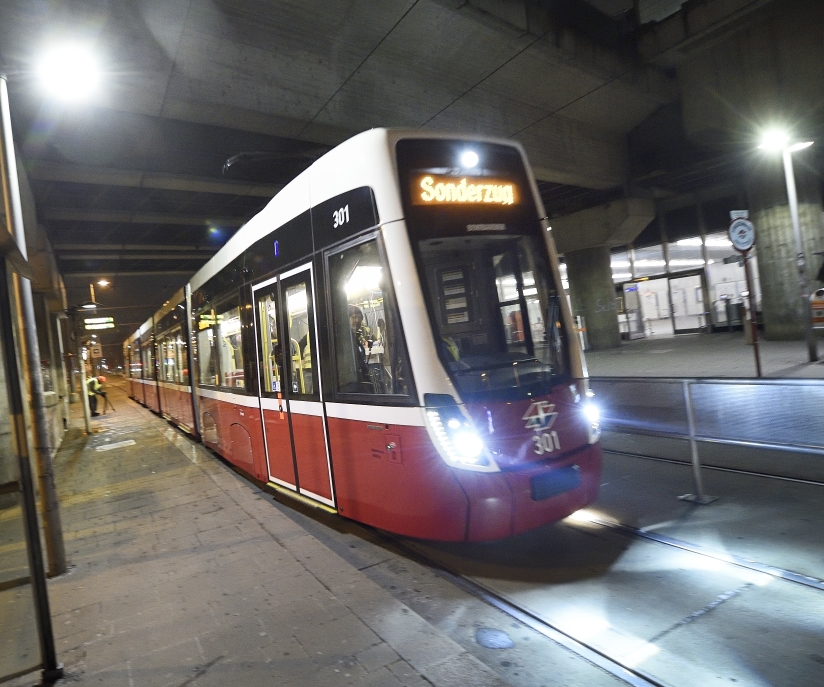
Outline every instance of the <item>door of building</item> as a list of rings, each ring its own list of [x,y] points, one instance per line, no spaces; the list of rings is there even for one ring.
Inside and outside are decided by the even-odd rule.
[[[701,274],[694,274],[669,279],[670,298],[672,305],[672,315],[674,334],[699,332],[706,326],[706,319],[703,281]]]

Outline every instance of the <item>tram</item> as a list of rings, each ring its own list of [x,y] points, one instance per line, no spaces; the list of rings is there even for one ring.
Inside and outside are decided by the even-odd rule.
[[[507,537],[564,517],[595,500],[602,463],[597,409],[591,401],[581,352],[561,284],[557,257],[538,191],[521,146],[510,141],[375,128],[349,139],[316,161],[272,199],[162,309],[123,344],[132,397],[194,435],[237,468],[279,490],[356,521],[406,536],[445,541],[482,541]]]

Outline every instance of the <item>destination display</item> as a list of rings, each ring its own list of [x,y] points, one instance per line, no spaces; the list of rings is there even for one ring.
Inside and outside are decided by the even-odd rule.
[[[412,176],[411,183],[411,200],[413,205],[483,205],[506,206],[517,204],[520,200],[519,190],[516,184],[508,180],[478,177],[465,177],[458,180],[454,177],[430,174]]]

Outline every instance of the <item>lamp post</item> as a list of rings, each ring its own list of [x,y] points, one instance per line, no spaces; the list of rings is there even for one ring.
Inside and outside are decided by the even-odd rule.
[[[818,358],[816,336],[813,328],[811,304],[806,272],[806,260],[804,252],[799,220],[797,194],[791,154],[814,145],[812,141],[807,141],[791,143],[788,135],[778,130],[772,130],[765,133],[759,148],[782,153],[783,164],[796,254],[796,263],[798,271],[799,287],[805,326],[809,362],[816,362]]]
[[[15,311],[13,294],[8,287],[5,262],[0,267],[0,337],[6,369],[6,390],[8,394],[15,452],[18,459],[20,487],[25,524],[29,565],[40,648],[43,682],[50,684],[63,676],[62,666],[57,662],[36,512],[35,499],[29,463],[29,449],[23,412],[24,396],[22,392],[12,325],[12,316],[20,316],[28,369],[25,375],[32,401],[35,445],[43,511],[43,521],[51,571],[55,575],[65,572],[66,564],[59,509],[53,477],[52,450],[45,408],[43,386],[31,288],[29,278],[20,278],[17,283],[19,313]],[[13,236],[23,260],[27,260],[26,238],[18,178],[6,74],[0,70],[0,168],[2,172],[3,201],[9,233]],[[61,99],[77,98],[89,93],[99,79],[90,53],[73,46],[67,50],[61,46],[41,64],[40,76],[43,80],[50,79],[53,93]]]

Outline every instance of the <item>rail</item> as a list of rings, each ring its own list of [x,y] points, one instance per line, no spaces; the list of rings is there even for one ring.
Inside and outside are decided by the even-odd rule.
[[[690,444],[696,494],[683,497],[701,503],[710,502],[704,494],[701,481],[698,442],[703,442],[824,455],[824,383],[818,380],[767,379],[654,378],[597,377],[590,379],[590,384],[598,399],[602,418],[602,427],[606,430],[631,434],[640,434],[689,440]]]

